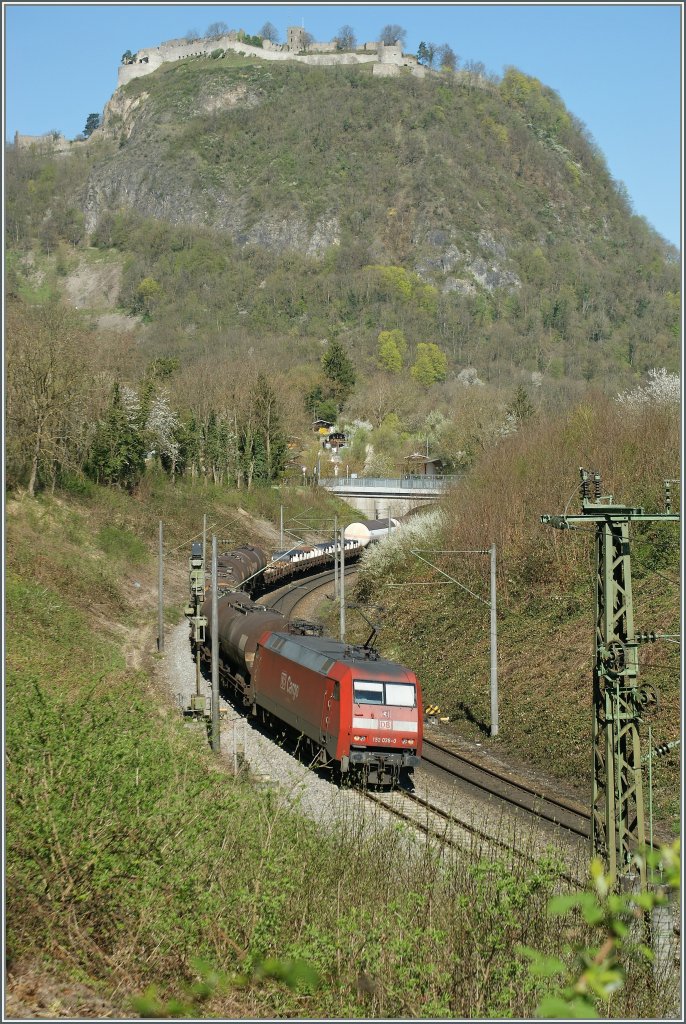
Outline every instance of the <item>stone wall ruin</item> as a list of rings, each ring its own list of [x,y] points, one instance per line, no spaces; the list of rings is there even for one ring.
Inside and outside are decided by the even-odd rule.
[[[307,35],[302,27],[289,27],[287,31],[287,42],[281,45],[265,43],[263,47],[255,47],[239,39],[235,30],[222,36],[190,42],[183,40],[173,40],[139,51],[134,62],[119,67],[117,89],[133,79],[152,73],[163,63],[194,57],[208,57],[216,49],[228,50],[267,61],[292,60],[311,66],[328,66],[372,63],[372,73],[388,76],[397,75],[403,69],[409,69],[411,73],[423,78],[425,70],[413,56],[403,54],[401,45],[396,44],[388,46],[378,42],[367,42],[354,51],[340,52],[335,41],[310,43],[309,52],[304,52]]]

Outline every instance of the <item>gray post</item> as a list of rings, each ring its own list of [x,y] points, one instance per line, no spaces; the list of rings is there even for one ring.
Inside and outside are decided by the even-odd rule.
[[[215,535],[212,535],[212,581],[211,588],[212,592],[211,609],[211,658],[212,664],[211,673],[212,695],[211,722],[211,745],[213,752],[219,752],[220,748],[219,715],[219,681],[218,658],[218,610],[217,587],[217,540]]]
[[[280,550],[283,550],[284,546],[284,531],[283,508],[282,504],[280,507]]]
[[[345,528],[341,528],[341,535],[340,571],[340,638],[341,642],[345,642],[345,588],[344,579],[345,557],[344,553],[345,533]]]
[[[490,647],[491,721],[490,733],[492,737],[498,735],[498,691],[497,668],[497,629],[496,606],[496,548],[494,543],[490,549]]]
[[[200,616],[200,612],[205,599],[205,541],[206,515],[203,515],[203,545],[202,554],[203,560],[202,564],[203,582],[203,590],[202,601],[195,597],[195,611],[196,617]],[[200,697],[201,693],[201,664],[200,645],[197,641],[199,627],[197,621],[195,627],[196,649],[196,696]]]
[[[648,792],[649,814],[649,846],[652,852],[654,847],[653,836],[653,818],[652,795],[652,756],[653,752],[652,737],[652,728],[649,724],[648,729],[648,746],[649,750],[648,761]]]
[[[338,568],[338,551],[337,553],[338,541],[337,514],[334,517],[334,599],[338,598],[339,591]]]
[[[163,538],[163,523],[161,519],[159,522],[158,581],[158,651],[164,652],[164,607],[163,584],[164,573]]]

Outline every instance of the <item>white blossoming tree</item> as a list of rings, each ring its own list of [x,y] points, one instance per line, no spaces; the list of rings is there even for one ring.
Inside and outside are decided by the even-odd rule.
[[[152,400],[146,423],[146,431],[163,463],[168,468],[173,479],[176,474],[180,447],[178,437],[180,425],[178,416],[170,407],[168,398],[166,394],[158,394]]]
[[[616,402],[629,408],[638,408],[643,406],[658,405],[662,406],[679,404],[681,400],[680,378],[678,374],[670,373],[664,368],[652,369],[648,372],[648,379],[647,383],[621,393],[616,396]]]

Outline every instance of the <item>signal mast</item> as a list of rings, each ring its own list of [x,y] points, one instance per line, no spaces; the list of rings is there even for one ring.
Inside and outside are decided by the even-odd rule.
[[[661,635],[653,632],[636,633],[634,626],[629,531],[630,522],[679,522],[680,516],[671,511],[671,481],[665,481],[665,512],[647,515],[643,508],[614,504],[612,495],[603,495],[600,473],[580,468],[581,515],[543,515],[540,522],[562,530],[574,530],[581,524],[595,523],[596,593],[593,686],[593,764],[594,768],[591,822],[592,854],[602,859],[612,884],[631,881],[633,857],[646,845],[641,748],[639,725],[646,710],[657,702],[657,690],[649,683],[639,684],[638,648],[641,643],[657,640]],[[641,857],[639,864],[641,890],[647,889],[646,862]]]

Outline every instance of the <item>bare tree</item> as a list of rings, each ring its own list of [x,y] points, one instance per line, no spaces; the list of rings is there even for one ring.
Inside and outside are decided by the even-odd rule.
[[[305,30],[302,37],[302,42],[303,50],[309,50],[313,44],[315,40],[313,35]]]
[[[218,21],[210,24],[206,31],[205,38],[214,38],[219,37],[228,33],[229,29],[228,25],[223,21]]]
[[[258,33],[261,38],[272,43],[278,43],[279,37],[278,31],[274,25],[268,20],[262,27]]]
[[[440,67],[449,71],[455,71],[458,64],[459,58],[455,51],[451,48],[449,44],[443,44],[438,49],[438,62]]]
[[[343,25],[335,38],[337,49],[344,51],[350,51],[355,49],[357,44],[354,31],[350,25]]]
[[[74,314],[55,302],[45,306],[30,310],[14,303],[8,313],[6,354],[7,436],[8,458],[17,477],[28,475],[28,494],[33,497],[40,480],[51,480],[54,485],[58,469],[78,468],[89,421],[86,405],[93,387],[92,376],[86,368],[92,341]]]
[[[186,33],[184,38],[186,42],[194,42],[200,39],[200,36],[197,29],[190,28]]]
[[[483,62],[471,59],[466,61],[462,69],[467,72],[469,76],[470,82],[474,83],[477,79],[485,77],[486,69]]]
[[[392,45],[397,43],[404,47],[406,40],[406,30],[397,24],[390,24],[383,27],[380,34],[380,41],[385,45]]]

